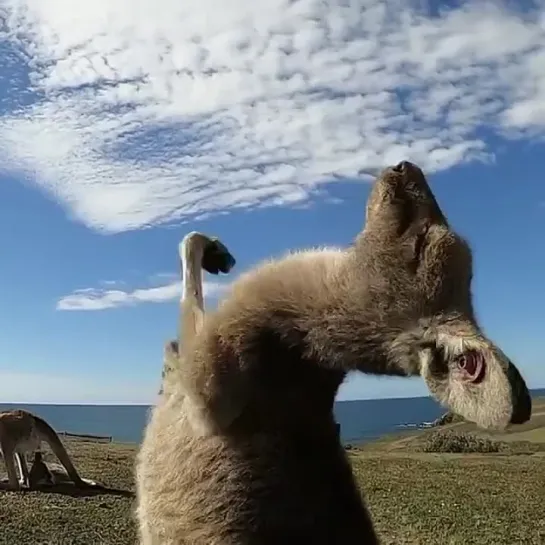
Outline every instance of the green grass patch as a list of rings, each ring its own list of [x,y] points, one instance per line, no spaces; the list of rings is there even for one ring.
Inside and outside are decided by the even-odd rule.
[[[383,545],[545,545],[545,417],[542,403],[529,423],[493,434],[482,434],[467,422],[433,430],[405,432],[348,451],[355,475],[366,497]],[[39,492],[15,493],[0,491],[0,545],[133,545],[137,542],[134,518],[134,481],[133,474],[136,446],[111,443],[99,443],[65,440],[66,446],[82,476],[96,480],[118,491],[80,497],[63,494]],[[435,433],[453,433],[457,438],[429,439]],[[50,453],[45,460],[55,460]],[[463,440],[461,434],[471,434]]]

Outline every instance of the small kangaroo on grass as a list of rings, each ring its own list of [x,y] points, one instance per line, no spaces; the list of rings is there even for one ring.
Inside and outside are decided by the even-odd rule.
[[[10,489],[16,491],[20,490],[21,486],[30,487],[29,472],[26,460],[26,453],[39,450],[42,442],[45,441],[50,447],[61,463],[76,486],[82,488],[89,488],[97,485],[93,481],[81,479],[57,433],[45,420],[27,411],[18,409],[0,412],[0,447],[4,460]],[[16,460],[19,471],[19,480],[17,476],[15,466]]]

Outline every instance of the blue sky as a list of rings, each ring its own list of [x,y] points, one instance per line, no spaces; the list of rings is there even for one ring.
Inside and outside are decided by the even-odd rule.
[[[0,28],[0,228],[3,256],[0,271],[0,398],[5,402],[148,403],[154,399],[159,383],[163,342],[174,336],[179,290],[176,247],[185,233],[194,229],[221,236],[238,259],[233,277],[265,258],[310,245],[348,245],[362,225],[370,179],[357,175],[408,158],[422,165],[450,222],[474,247],[474,302],[481,325],[517,363],[532,388],[544,387],[545,261],[545,187],[543,180],[545,121],[545,5],[539,2],[531,13],[477,1],[440,11],[417,10],[408,3],[359,1],[351,12],[336,4],[307,0],[288,6],[279,0],[257,3],[244,0],[229,8],[213,0],[180,3],[173,0],[143,1],[136,6],[126,0],[98,1],[69,9],[62,0],[3,0],[6,24]],[[427,394],[420,379],[378,379],[351,376],[340,392],[340,398],[398,397]],[[232,277],[207,277],[208,305],[213,306]]]

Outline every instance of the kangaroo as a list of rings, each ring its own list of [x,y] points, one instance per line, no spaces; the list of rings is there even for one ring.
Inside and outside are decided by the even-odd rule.
[[[16,491],[20,490],[22,486],[29,487],[29,473],[25,453],[39,450],[43,440],[47,443],[64,467],[75,485],[82,488],[92,486],[89,482],[84,481],[79,475],[72,462],[63,444],[54,429],[43,419],[27,411],[19,409],[19,410],[4,411],[0,413],[0,447],[4,460],[10,489]],[[15,466],[16,459],[20,476],[18,481]]]
[[[296,252],[260,265],[240,276],[214,312],[208,312],[178,347],[178,369],[171,393],[153,408],[137,458],[137,511],[140,545],[275,545],[279,543],[334,545],[342,543],[379,544],[368,508],[355,480],[333,420],[333,405],[338,388],[349,371],[392,376],[421,376],[434,399],[482,428],[500,428],[528,421],[533,405],[525,382],[515,364],[483,332],[476,319],[471,296],[472,256],[470,245],[452,229],[439,206],[421,169],[407,160],[384,170],[375,181],[367,203],[365,225],[350,248],[325,248]]]
[[[43,455],[41,451],[37,450],[34,454],[33,462],[28,477],[28,487],[32,490],[42,485],[52,485],[56,483],[54,476],[43,459]]]

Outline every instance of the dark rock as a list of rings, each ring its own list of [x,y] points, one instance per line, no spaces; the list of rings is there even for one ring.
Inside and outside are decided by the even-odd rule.
[[[448,411],[440,417],[433,421],[429,427],[438,427],[454,423],[463,421],[462,417],[450,411]]]

